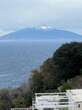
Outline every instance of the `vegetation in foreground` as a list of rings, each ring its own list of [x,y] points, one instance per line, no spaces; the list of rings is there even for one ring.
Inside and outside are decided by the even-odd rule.
[[[47,59],[43,64],[44,65],[41,65],[39,69],[33,70],[29,80],[29,83],[27,83],[18,88],[14,89],[6,89],[0,90],[0,110],[10,110],[11,106],[12,108],[14,107],[18,108],[23,107],[27,107],[31,106],[32,102],[32,98],[35,92],[51,92],[60,91],[64,91],[68,89],[75,88],[82,88],[82,43],[73,42],[71,43],[63,44],[60,48],[56,50],[57,51],[53,54],[52,58]]]

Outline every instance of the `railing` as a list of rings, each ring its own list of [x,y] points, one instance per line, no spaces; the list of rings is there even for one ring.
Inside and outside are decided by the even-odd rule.
[[[63,96],[64,95],[65,97],[66,93],[67,92],[59,92],[57,93],[35,93],[35,96],[39,96],[46,95],[44,96],[49,95],[62,95]]]
[[[35,109],[42,109],[43,110],[44,108],[48,108],[52,109],[53,108],[54,110],[58,110],[60,109],[64,110],[62,109],[67,110],[77,110],[77,106],[74,102],[73,100],[71,103],[66,93],[65,92],[61,92],[59,93],[36,93],[32,104]]]
[[[30,108],[11,108],[11,110],[33,110]]]

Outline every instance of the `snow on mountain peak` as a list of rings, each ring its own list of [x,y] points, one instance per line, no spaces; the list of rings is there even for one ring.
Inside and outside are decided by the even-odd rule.
[[[40,27],[40,28],[44,30],[51,29],[53,27],[44,25]]]

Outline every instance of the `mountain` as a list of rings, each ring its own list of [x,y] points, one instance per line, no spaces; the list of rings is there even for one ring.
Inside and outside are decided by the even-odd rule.
[[[81,41],[82,40],[82,36],[72,32],[62,30],[58,30],[50,28],[48,29],[34,28],[26,28],[15,32],[13,32],[4,36],[0,37],[0,40],[48,40],[63,41]]]

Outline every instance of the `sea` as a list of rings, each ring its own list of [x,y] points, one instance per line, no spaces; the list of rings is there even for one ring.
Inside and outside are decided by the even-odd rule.
[[[32,71],[32,70],[37,69],[42,65],[45,60],[53,56],[53,54],[57,48],[62,44],[60,43],[59,43],[52,41],[0,41],[0,88],[13,88],[18,87],[24,83],[30,78]]]

